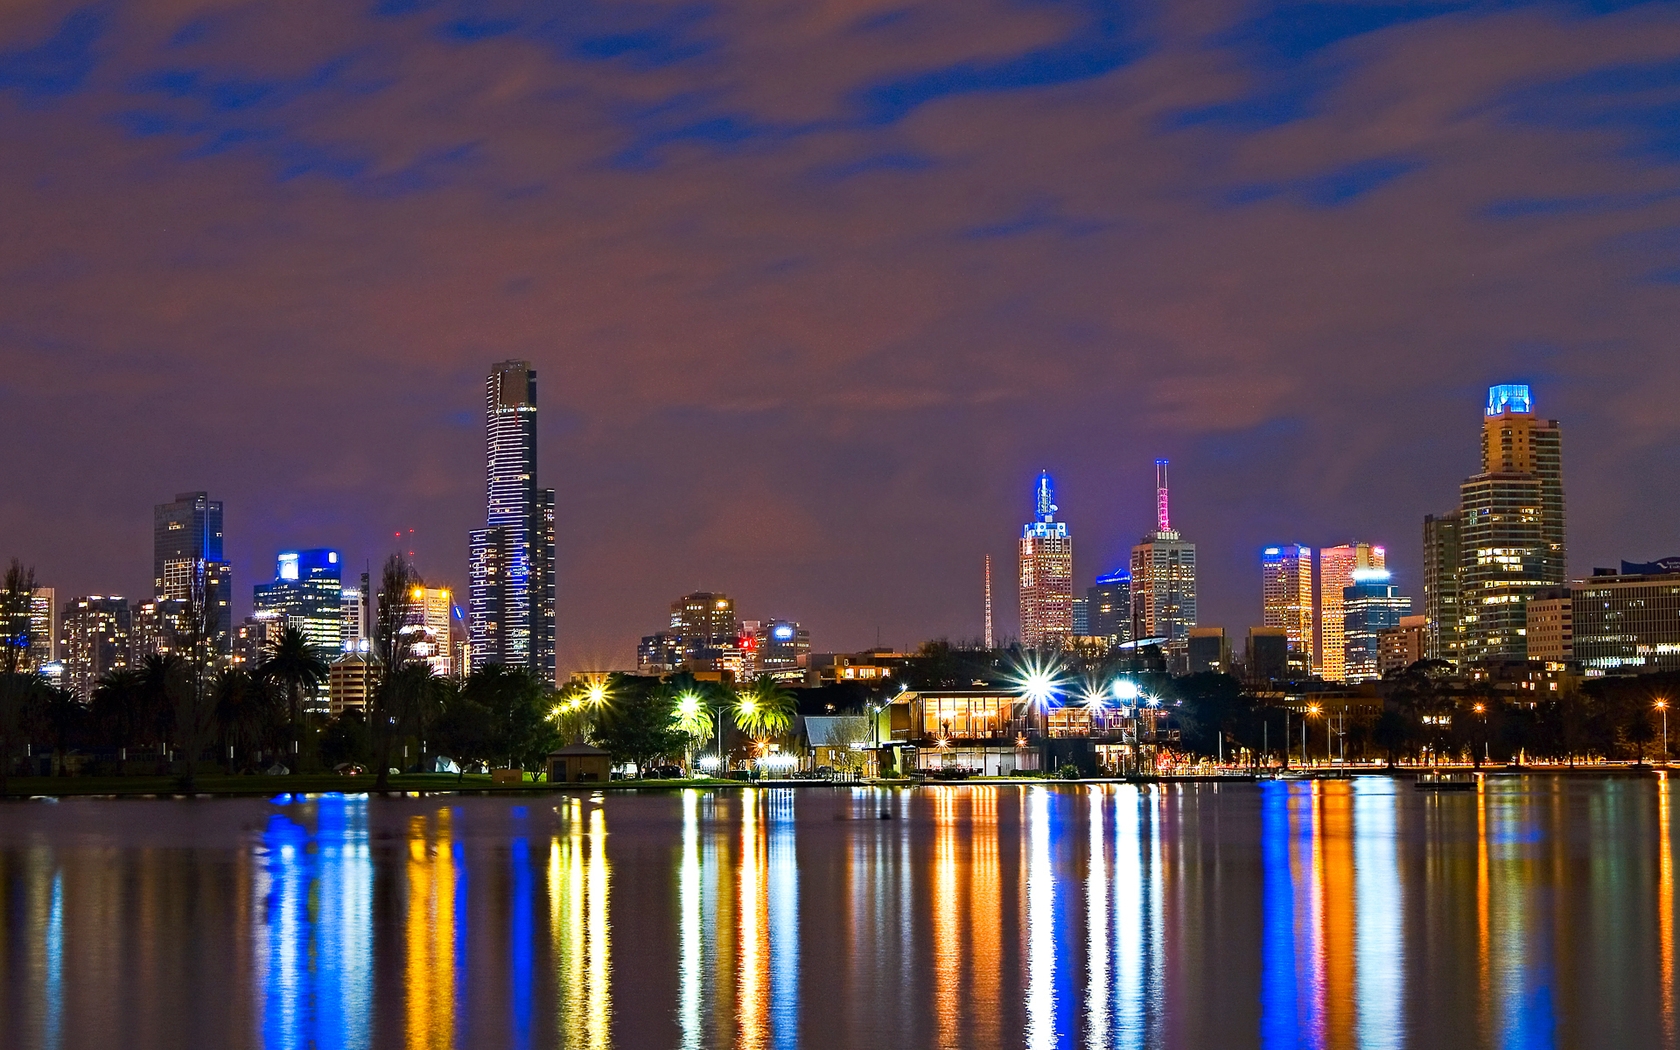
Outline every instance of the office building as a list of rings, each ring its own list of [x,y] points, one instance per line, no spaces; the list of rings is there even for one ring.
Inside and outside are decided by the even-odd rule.
[[[1428,621],[1425,614],[1402,616],[1397,626],[1380,630],[1378,640],[1378,675],[1386,675],[1390,672],[1403,670],[1426,657],[1428,641]]]
[[[797,622],[784,620],[769,620],[763,628],[762,638],[757,652],[754,673],[767,674],[779,680],[798,680],[805,675],[809,659],[810,639],[808,630]]]
[[[1087,611],[1090,635],[1108,640],[1110,645],[1119,645],[1131,641],[1131,577],[1128,571],[1121,569],[1097,577],[1093,586],[1087,590]]]
[[[29,610],[29,666],[35,671],[59,660],[59,623],[55,588],[37,586],[31,594]]]
[[[83,701],[90,700],[94,689],[106,674],[130,667],[132,617],[128,602],[121,596],[90,595],[69,600],[63,611],[62,632],[65,670],[65,687]]]
[[[1132,605],[1133,643],[1140,645],[1152,642],[1162,645],[1171,664],[1182,667],[1190,628],[1197,625],[1196,544],[1188,542],[1171,526],[1166,472],[1167,460],[1156,460],[1156,528],[1131,549],[1130,594]]]
[[[1439,516],[1427,515],[1424,520],[1422,575],[1424,610],[1426,621],[1426,656],[1430,659],[1442,660],[1457,666],[1462,658],[1463,637],[1458,605],[1461,561],[1460,531],[1461,517],[1457,510]]]
[[[335,717],[350,711],[365,713],[379,678],[380,663],[371,651],[359,649],[344,652],[329,665],[328,686],[328,713]]]
[[[1550,663],[1573,661],[1573,597],[1568,589],[1556,589],[1540,593],[1529,599],[1525,606],[1526,646],[1529,660]]]
[[[1386,564],[1386,553],[1383,547],[1365,543],[1350,543],[1344,545],[1321,549],[1319,553],[1319,596],[1320,637],[1316,668],[1319,675],[1327,681],[1339,682],[1350,680],[1346,667],[1345,612],[1343,604],[1346,589],[1354,584],[1359,574],[1384,571]],[[1370,667],[1374,670],[1376,656],[1372,650]]]
[[[1072,589],[1073,549],[1067,523],[1056,521],[1053,482],[1047,472],[1040,475],[1035,486],[1035,519],[1023,526],[1019,542],[1020,620],[1022,643],[1028,647],[1064,648],[1074,633]]]
[[[1072,634],[1079,637],[1090,637],[1089,596],[1072,598]]]
[[[734,600],[727,595],[717,592],[692,592],[671,602],[667,629],[643,638],[638,649],[638,669],[646,673],[667,673],[684,668],[704,670],[727,669],[738,678],[745,676],[758,658],[758,653],[749,654],[742,644],[741,624],[737,620]]]
[[[453,596],[449,588],[418,585],[412,588],[409,599],[404,605],[402,617],[403,624],[399,632],[412,660],[427,664],[436,677],[447,678],[452,675],[451,644],[451,631]]]
[[[1245,651],[1246,677],[1248,681],[1259,685],[1291,679],[1288,663],[1290,654],[1287,631],[1283,628],[1251,627],[1248,632]]]
[[[1565,527],[1561,461],[1561,429],[1556,421],[1541,420],[1533,414],[1529,388],[1523,385],[1492,386],[1483,418],[1482,471],[1464,481],[1460,490],[1460,561],[1458,609],[1463,637],[1463,659],[1470,664],[1527,659],[1525,603],[1533,596],[1565,583]]]
[[[555,683],[554,490],[537,487],[537,373],[528,361],[504,361],[495,365],[486,381],[487,493],[486,527],[469,534],[469,631],[473,668],[494,664],[529,670],[545,683]]]
[[[359,587],[343,587],[340,593],[340,611],[343,627],[341,647],[343,651],[366,651],[371,648],[367,603],[364,590]]]
[[[285,614],[274,610],[258,610],[253,616],[245,618],[234,628],[231,646],[231,665],[254,673],[269,659],[287,622]]]
[[[212,656],[229,654],[231,646],[232,578],[223,551],[223,503],[210,500],[205,491],[179,493],[173,502],[154,505],[154,599],[144,619],[148,651],[182,652],[189,644],[194,629],[188,618],[194,608],[201,610],[199,628]]]
[[[305,638],[313,654],[328,664],[343,651],[345,628],[341,557],[337,551],[328,549],[284,550],[277,555],[275,579],[269,583],[256,585],[253,589],[254,617],[282,617],[286,627],[299,631]]]
[[[1577,581],[1571,590],[1572,638],[1573,657],[1588,676],[1621,675],[1680,670],[1680,572],[1655,574],[1623,574],[1597,569],[1591,578]]]
[[[1286,630],[1290,648],[1310,669],[1316,662],[1316,639],[1313,594],[1312,548],[1297,544],[1266,547],[1262,552],[1263,624],[1268,627],[1280,627]]]
[[[1397,627],[1410,610],[1411,598],[1399,595],[1386,569],[1362,568],[1354,571],[1352,583],[1343,590],[1343,640],[1342,681],[1355,682],[1380,678],[1381,633],[1387,629]]]
[[[1188,670],[1192,674],[1205,672],[1230,673],[1230,645],[1223,627],[1196,627],[1189,630],[1186,646]]]

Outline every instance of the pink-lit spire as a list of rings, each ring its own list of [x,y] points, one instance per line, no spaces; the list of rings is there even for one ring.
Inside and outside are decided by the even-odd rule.
[[[1169,498],[1167,476],[1167,469],[1168,459],[1156,459],[1156,494],[1157,516],[1157,532],[1170,532]]]

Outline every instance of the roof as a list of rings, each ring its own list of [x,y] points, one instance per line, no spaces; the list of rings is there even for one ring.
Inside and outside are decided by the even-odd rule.
[[[610,752],[578,740],[554,751],[550,752],[549,757],[610,757]]]

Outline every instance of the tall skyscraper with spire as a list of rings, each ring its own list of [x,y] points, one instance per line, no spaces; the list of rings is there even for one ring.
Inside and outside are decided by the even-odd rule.
[[[1131,588],[1133,639],[1140,644],[1151,639],[1160,639],[1169,657],[1183,665],[1190,629],[1197,625],[1196,544],[1185,541],[1170,521],[1166,459],[1156,460],[1156,522],[1154,531],[1143,536],[1131,552]]]
[[[1040,474],[1035,487],[1035,519],[1024,526],[1019,544],[1020,566],[1020,614],[1022,643],[1030,647],[1056,647],[1066,644],[1072,637],[1073,621],[1072,542],[1066,522],[1056,522],[1053,481],[1046,471]]]
[[[1481,472],[1465,480],[1460,488],[1458,612],[1463,658],[1470,663],[1507,659],[1526,659],[1526,602],[1538,593],[1565,583],[1565,510],[1561,464],[1561,430],[1558,422],[1534,416],[1529,386],[1511,384],[1491,386],[1483,417]]]
[[[469,638],[472,668],[495,664],[528,670],[547,683],[555,682],[554,490],[537,487],[537,374],[530,362],[510,360],[494,364],[486,383],[487,468],[487,526],[470,533],[469,600]]]
[[[188,618],[195,617],[211,654],[226,655],[231,651],[231,571],[223,551],[223,502],[210,500],[206,491],[178,493],[174,501],[154,506],[154,600],[149,606],[153,629],[144,650],[176,651],[189,628]]]

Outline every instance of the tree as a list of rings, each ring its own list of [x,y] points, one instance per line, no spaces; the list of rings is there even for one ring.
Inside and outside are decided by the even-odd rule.
[[[300,736],[304,723],[303,697],[306,692],[313,692],[329,675],[329,666],[314,650],[305,635],[297,628],[286,626],[276,637],[265,660],[258,670],[259,676],[279,686],[283,691],[292,740],[292,762],[294,766],[301,762]]]
[[[791,727],[795,708],[792,693],[768,675],[761,675],[737,693],[735,720],[736,727],[757,741],[763,741],[786,732]]]
[[[91,699],[91,719],[100,737],[119,751],[119,775],[126,775],[127,749],[141,740],[145,718],[145,685],[140,670],[122,669],[106,673],[94,688]]]
[[[389,785],[388,774],[399,717],[403,704],[399,692],[404,682],[398,674],[412,659],[412,654],[401,633],[406,621],[408,605],[413,588],[423,585],[413,566],[401,554],[391,554],[384,564],[373,633],[374,650],[382,666],[380,677],[369,699],[369,725],[371,749],[377,767],[375,790],[386,790]]]
[[[469,761],[489,761],[492,755],[491,720],[489,711],[463,692],[455,691],[446,696],[444,705],[433,725],[435,753],[448,754],[456,758],[462,777]]]
[[[275,719],[277,704],[273,703],[274,694],[263,681],[243,670],[235,668],[221,671],[213,680],[214,714],[219,733],[229,753],[228,770],[229,775],[237,772],[239,751],[257,751],[264,735]]]
[[[1374,742],[1385,751],[1388,769],[1393,769],[1399,754],[1407,748],[1411,734],[1410,721],[1400,711],[1393,709],[1386,709],[1377,718],[1372,735]]]
[[[632,688],[624,690],[611,706],[604,709],[594,732],[595,743],[610,752],[616,762],[635,762],[639,775],[658,760],[681,754],[690,737],[674,725],[674,702],[669,688]]]
[[[40,727],[52,741],[54,754],[57,759],[59,776],[68,776],[65,758],[73,740],[81,733],[87,723],[87,710],[74,694],[62,689],[44,685],[37,690],[36,719]]]
[[[540,680],[525,670],[492,664],[473,672],[462,687],[462,694],[487,711],[490,752],[497,761],[507,761],[510,768],[540,767],[557,742],[557,732],[550,717],[553,706],[549,693]]]
[[[35,694],[39,678],[26,672],[30,644],[29,626],[31,605],[36,585],[33,567],[26,569],[15,556],[6,571],[0,593],[0,798],[6,794],[17,738],[22,729],[26,711]]]
[[[361,712],[351,709],[328,721],[324,728],[320,743],[320,753],[325,767],[332,769],[341,764],[367,761],[369,737],[367,723]]]
[[[174,701],[179,689],[179,681],[185,674],[181,657],[166,653],[153,653],[146,656],[139,669],[138,697],[140,701],[139,722],[141,739],[165,751],[174,729]]]

